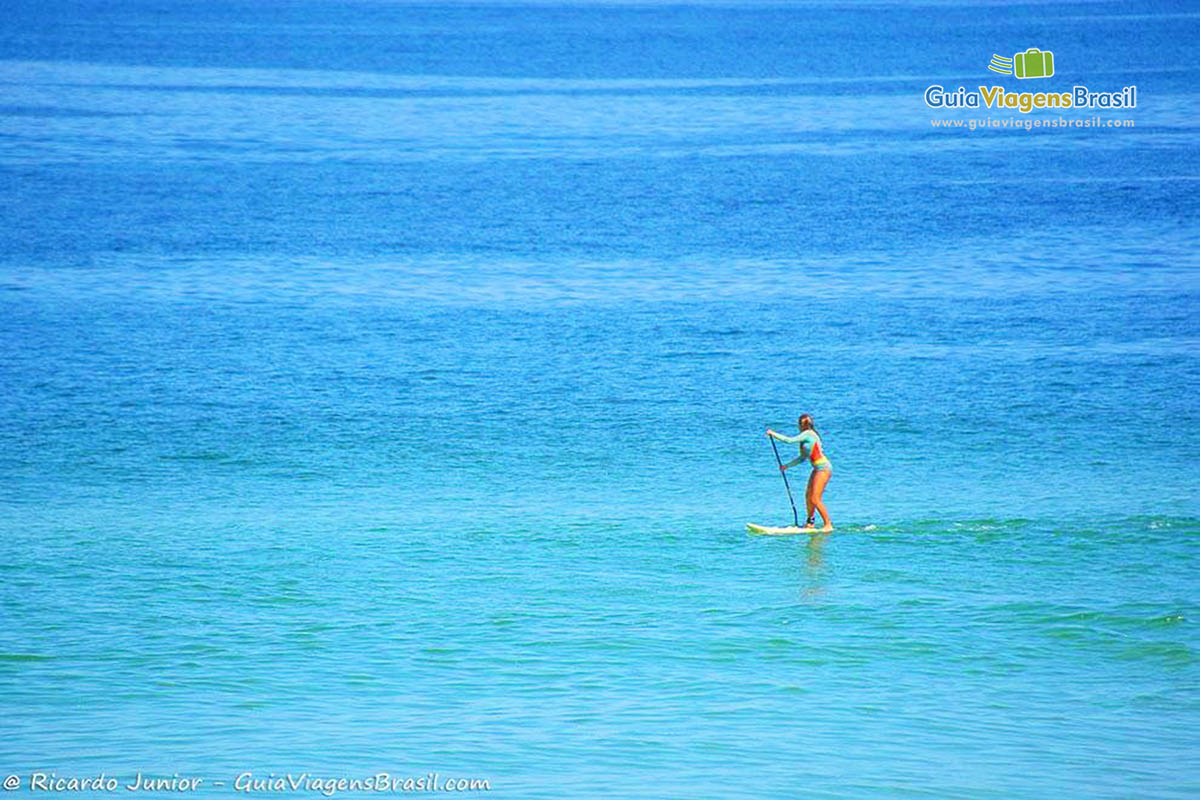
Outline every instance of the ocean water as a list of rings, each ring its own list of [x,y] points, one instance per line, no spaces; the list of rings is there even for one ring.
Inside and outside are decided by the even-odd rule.
[[[202,777],[196,796],[323,795],[315,790],[239,792],[236,776],[481,778],[501,798],[1188,798],[1200,795],[1200,497],[1200,224],[1200,70],[1194,60],[1200,17],[1187,3],[414,4],[383,2],[17,2],[7,4],[0,33],[0,769],[29,794],[30,775]],[[1132,129],[940,129],[931,119],[1016,119],[1015,112],[934,112],[921,99],[928,84],[1041,88],[987,73],[988,58],[1036,46],[1055,52],[1055,87],[1139,88]],[[814,415],[836,471],[825,496],[838,530],[828,537],[749,537],[744,523],[786,524],[792,514],[763,428],[792,426],[799,411]]]

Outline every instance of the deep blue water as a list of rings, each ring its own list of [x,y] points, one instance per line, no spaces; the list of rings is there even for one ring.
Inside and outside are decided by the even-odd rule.
[[[0,468],[0,772],[19,776],[196,775],[207,782],[194,796],[229,796],[237,773],[363,777],[376,773],[488,778],[492,795],[517,798],[1195,797],[1200,706],[1200,499],[1200,321],[1198,14],[1184,3],[532,5],[293,2],[198,4],[158,2],[9,3],[0,30]],[[928,84],[1044,88],[986,72],[990,55],[1050,48],[1059,74],[1044,87],[1139,88],[1133,129],[934,129],[930,119],[987,116],[925,108]],[[802,410],[814,415],[836,470],[825,498],[839,531],[813,539],[748,537],[743,524],[791,521],[764,427],[787,428]]]

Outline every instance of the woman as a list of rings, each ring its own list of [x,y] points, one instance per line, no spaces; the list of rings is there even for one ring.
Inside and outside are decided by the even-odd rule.
[[[814,509],[819,512],[824,524],[821,532],[828,532],[833,530],[832,522],[822,501],[823,492],[832,474],[832,465],[824,454],[821,439],[814,427],[811,416],[803,413],[798,419],[799,435],[792,437],[767,429],[767,435],[778,441],[798,444],[800,453],[798,457],[780,467],[783,472],[806,459],[810,461],[812,468],[805,494],[807,513],[805,528],[815,530],[814,517]]]

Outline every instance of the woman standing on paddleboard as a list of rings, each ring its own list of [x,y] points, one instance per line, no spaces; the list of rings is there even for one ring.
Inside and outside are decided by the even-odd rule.
[[[767,429],[767,435],[778,441],[798,444],[800,453],[797,458],[780,466],[781,472],[806,460],[810,462],[812,469],[808,482],[805,495],[807,514],[805,528],[814,528],[814,511],[819,512],[824,524],[822,531],[833,531],[833,526],[822,499],[824,490],[832,474],[832,465],[824,453],[820,437],[813,425],[811,415],[803,414],[798,419],[799,435],[792,437]]]

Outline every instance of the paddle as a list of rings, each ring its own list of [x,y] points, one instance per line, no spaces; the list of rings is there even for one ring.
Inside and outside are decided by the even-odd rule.
[[[773,450],[779,466],[781,475],[783,479],[790,503],[793,510],[793,514],[796,527],[800,527],[798,519],[798,514],[790,489],[790,485],[786,476],[786,472],[783,467],[774,438],[768,434],[768,437],[771,442]]]

